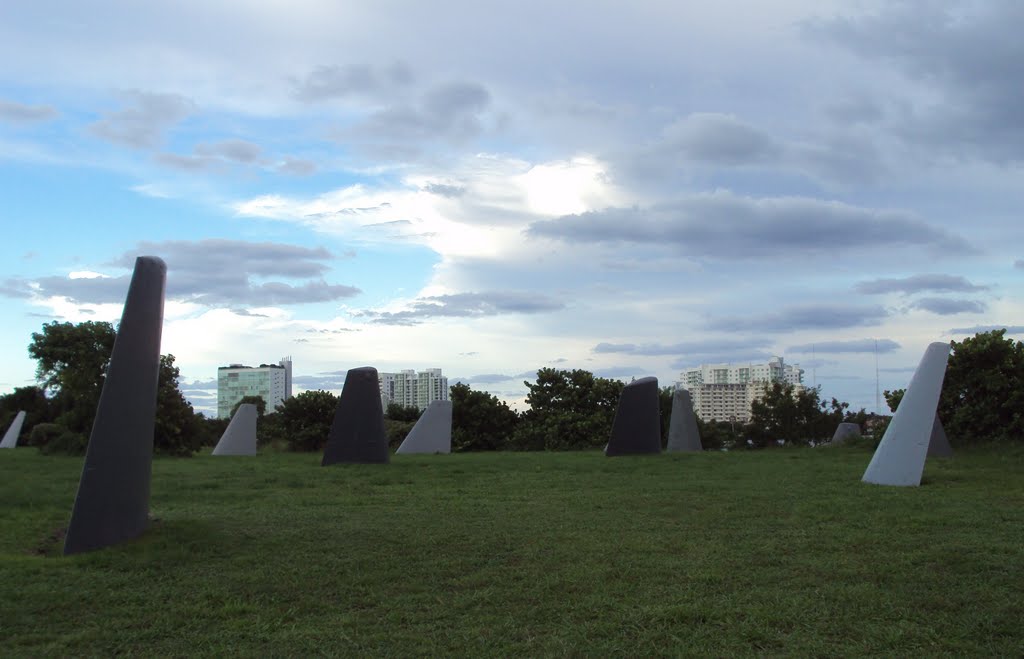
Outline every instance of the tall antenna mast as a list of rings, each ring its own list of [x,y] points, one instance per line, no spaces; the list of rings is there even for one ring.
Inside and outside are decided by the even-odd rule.
[[[816,365],[815,350],[815,346],[812,342],[812,387],[816,388]]]
[[[876,381],[876,415],[880,415],[880,399],[879,376],[878,360],[877,343],[877,339],[874,339],[874,353],[875,359]]]

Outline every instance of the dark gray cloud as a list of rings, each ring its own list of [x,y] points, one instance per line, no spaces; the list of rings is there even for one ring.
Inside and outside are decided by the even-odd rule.
[[[558,300],[539,294],[513,291],[491,291],[482,293],[463,293],[419,298],[406,310],[395,312],[359,311],[352,314],[357,317],[369,318],[372,323],[394,325],[415,325],[429,318],[462,317],[474,318],[515,313],[530,314],[561,310],[565,308],[565,304]]]
[[[792,346],[788,348],[788,352],[801,353],[819,353],[823,354],[840,353],[872,353],[876,351],[882,353],[892,352],[901,349],[900,343],[889,339],[862,339],[858,340],[838,341],[825,341],[817,343]]]
[[[859,124],[874,124],[884,118],[884,109],[880,104],[865,96],[846,98],[830,103],[824,108],[825,114],[835,121],[844,125]]]
[[[910,305],[913,308],[924,310],[940,315],[951,315],[970,312],[977,313],[982,313],[988,308],[984,302],[972,300],[929,297],[917,300]]]
[[[1024,334],[1024,325],[979,325],[971,327],[953,328],[948,330],[947,334],[967,334],[971,335],[988,332],[1001,329],[1005,329],[1007,334]]]
[[[700,355],[693,354],[684,356],[669,363],[673,369],[685,369],[707,364],[754,362],[764,362],[774,356],[770,351],[754,348],[739,348],[719,353],[708,353]]]
[[[11,298],[18,298],[27,299],[33,296],[32,288],[27,281],[13,278],[8,278],[0,287],[0,296]]]
[[[621,244],[628,243],[672,246],[690,255],[726,260],[737,260],[755,257],[776,259],[797,254],[834,254],[857,247],[871,248],[920,246],[965,249],[965,241],[931,226],[912,214],[900,211],[871,209],[801,197],[754,199],[723,191],[694,195],[675,202],[656,205],[649,208],[615,208],[535,222],[528,229],[528,235],[578,242]]]
[[[879,59],[901,71],[916,84],[930,87],[940,98],[903,113],[893,122],[897,132],[909,140],[958,155],[974,155],[1000,162],[1024,162],[1024,113],[1019,111],[1024,102],[1024,39],[1020,38],[1019,28],[1024,22],[1024,4],[1016,0],[991,0],[969,3],[933,2],[920,0],[881,4],[878,13],[813,22],[805,25],[809,34],[840,44],[867,59]]]
[[[663,140],[658,148],[666,154],[678,154],[686,159],[718,165],[731,166],[762,163],[771,160],[777,160],[782,148],[768,135],[731,115],[708,113],[695,113],[673,123],[663,131]]]
[[[194,151],[195,155],[220,158],[246,164],[256,163],[260,158],[263,150],[259,145],[243,140],[231,139],[212,143],[201,143],[195,146]]]
[[[1019,259],[1014,262],[1014,267],[1018,269],[1024,269],[1024,260]]]
[[[754,331],[779,332],[808,329],[835,329],[874,325],[890,314],[881,306],[808,305],[789,307],[777,312],[718,318],[709,322],[708,329],[733,332],[750,332]]]
[[[243,308],[233,308],[229,310],[234,314],[245,317],[268,317],[268,315],[266,314],[255,313]]]
[[[975,285],[968,281],[966,277],[942,274],[924,274],[898,278],[883,278],[859,282],[855,286],[856,291],[866,294],[904,293],[909,294],[927,291],[940,292],[973,292],[987,290],[989,286]]]
[[[332,301],[355,296],[361,291],[355,287],[327,283],[323,278],[328,269],[327,263],[335,257],[324,248],[311,248],[275,243],[256,243],[218,239],[195,241],[144,242],[108,265],[115,267],[132,268],[137,254],[160,255],[168,264],[167,296],[171,299],[185,300],[212,306],[230,305],[237,314],[242,306],[285,305]],[[80,304],[123,302],[131,275],[76,279],[54,276],[19,282],[13,292],[26,291],[42,297],[64,296]],[[252,281],[269,277],[281,277],[305,282]],[[246,310],[242,315],[255,315]]]
[[[293,81],[293,97],[304,102],[316,102],[360,96],[375,96],[411,85],[414,81],[414,74],[405,64],[397,63],[388,67],[378,68],[367,65],[342,65],[319,66],[315,68],[302,80]]]
[[[179,389],[184,393],[204,392],[211,390],[216,390],[218,386],[218,382],[215,378],[210,380],[202,381],[195,380],[190,383],[183,383],[179,384]]]
[[[361,136],[388,141],[413,142],[424,140],[443,139],[459,141],[474,137],[482,131],[483,126],[480,116],[489,106],[491,99],[490,93],[482,85],[475,83],[446,83],[425,92],[418,105],[395,105],[372,114],[357,132]]]
[[[106,113],[103,119],[90,125],[89,129],[95,135],[110,142],[134,148],[145,149],[157,147],[162,140],[164,131],[182,120],[194,111],[194,105],[190,100],[180,95],[133,91],[124,94],[125,100],[134,106],[122,110]]]
[[[281,161],[276,167],[276,171],[287,174],[299,176],[306,176],[315,173],[317,169],[317,165],[313,161],[302,159],[288,157]]]
[[[762,339],[715,339],[704,341],[693,341],[670,344],[626,344],[599,343],[592,350],[596,353],[615,353],[648,356],[683,355],[700,355],[719,354],[767,346],[768,342]]]
[[[14,123],[30,123],[48,120],[57,117],[59,113],[52,107],[40,105],[27,105],[15,102],[7,101],[0,99],[0,121],[4,121]]]

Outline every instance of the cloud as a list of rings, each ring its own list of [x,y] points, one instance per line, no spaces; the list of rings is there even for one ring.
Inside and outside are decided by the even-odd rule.
[[[898,278],[883,278],[859,282],[855,286],[856,291],[866,294],[880,294],[898,292],[908,294],[926,291],[947,292],[970,292],[986,290],[990,287],[972,284],[965,277],[941,274],[924,274]]]
[[[339,390],[343,388],[346,378],[346,371],[340,371],[338,372],[322,372],[316,375],[301,375],[293,376],[292,380],[293,384],[305,390]]]
[[[411,70],[403,64],[397,63],[380,70],[369,65],[323,65],[315,67],[303,80],[293,81],[293,96],[298,100],[309,103],[348,98],[355,96],[377,95],[398,88],[409,86],[414,82],[414,76]]]
[[[259,145],[244,140],[232,139],[213,143],[199,143],[194,149],[195,155],[215,157],[242,163],[250,164],[257,162],[263,152]]]
[[[717,191],[693,195],[674,202],[655,205],[648,208],[613,208],[534,222],[529,226],[528,235],[574,242],[669,245],[687,254],[725,260],[740,260],[750,258],[779,258],[783,255],[810,254],[835,254],[858,247],[954,247],[964,249],[964,241],[930,225],[910,213],[890,210],[878,210],[802,197],[787,197],[758,199],[740,196],[728,191]]]
[[[1014,261],[1014,266],[1017,269],[1024,269],[1024,259],[1019,259]]]
[[[167,297],[209,306],[229,305],[237,315],[255,315],[248,312],[239,313],[240,306],[274,306],[333,301],[354,296],[362,292],[356,287],[326,283],[323,278],[329,267],[324,262],[336,258],[324,248],[309,248],[270,242],[258,243],[218,239],[194,241],[143,242],[108,265],[115,267],[132,268],[138,254],[159,255],[168,264]],[[129,273],[115,277],[106,276],[82,278],[54,276],[19,282],[13,292],[28,291],[39,297],[61,296],[80,304],[123,303],[130,279]],[[309,280],[301,283],[273,281],[254,283],[252,278],[280,277]]]
[[[933,313],[940,315],[952,315],[960,313],[982,313],[988,308],[984,302],[964,299],[951,299],[943,298],[929,297],[920,299],[911,304],[911,308],[921,309]]]
[[[730,115],[711,113],[694,113],[671,124],[663,132],[663,140],[658,147],[662,152],[682,155],[687,159],[719,165],[740,165],[761,163],[778,158],[782,149],[766,134]]]
[[[719,318],[708,323],[708,329],[731,332],[748,331],[781,332],[808,329],[837,329],[873,325],[890,315],[882,306],[809,305],[805,306],[788,307],[778,312]]]
[[[1024,161],[1024,114],[1019,111],[1022,98],[1020,82],[1024,77],[1024,40],[1020,39],[1019,26],[1024,23],[1024,5],[1016,0],[989,0],[971,3],[904,2],[882,4],[878,13],[805,23],[806,33],[841,45],[866,59],[877,59],[901,71],[912,85],[932,90],[927,100],[909,108],[892,125],[905,140],[959,155],[975,155],[1000,163]]]
[[[972,335],[980,333],[984,333],[1005,328],[1007,334],[1024,334],[1024,325],[977,325],[977,326],[958,328],[953,328],[947,331],[947,334],[968,334]]]
[[[638,345],[629,343],[623,344],[599,343],[593,348],[593,352],[601,354],[608,354],[615,353],[648,356],[681,355],[704,355],[726,353],[733,350],[737,351],[766,346],[768,341],[761,339],[712,339],[714,340],[682,342],[674,344],[644,344]]]
[[[565,308],[565,303],[540,294],[511,291],[491,291],[480,293],[463,293],[422,297],[413,302],[408,309],[396,312],[360,311],[353,313],[354,316],[369,318],[373,323],[392,325],[415,325],[428,318],[465,317],[475,318],[514,313],[530,314],[561,310]]]
[[[897,342],[889,339],[863,339],[859,340],[835,341],[826,341],[810,344],[805,344],[788,347],[788,352],[801,353],[829,354],[834,353],[872,353],[876,351],[882,353],[892,352],[900,349],[901,345]]]
[[[483,126],[479,115],[490,105],[491,96],[487,89],[478,83],[454,82],[439,85],[427,91],[416,105],[405,104],[392,106],[374,113],[355,130],[357,136],[402,142],[441,139],[460,141],[474,137],[482,131]]]
[[[154,156],[154,160],[160,164],[176,169],[188,172],[202,172],[216,167],[219,163],[218,159],[207,156],[185,155],[170,153],[159,153]]]
[[[287,174],[299,176],[307,176],[316,172],[318,166],[312,161],[303,159],[287,157],[276,165],[276,171]]]
[[[492,384],[517,379],[517,376],[513,375],[495,374],[482,374],[468,377],[461,377],[454,379],[465,384]]]
[[[0,296],[11,298],[30,299],[33,295],[33,290],[29,282],[15,278],[9,278],[0,285]]]
[[[4,121],[14,123],[30,123],[43,121],[55,118],[59,114],[52,106],[38,105],[27,105],[15,102],[0,99],[0,121]]]
[[[466,193],[465,188],[455,185],[451,185],[436,183],[431,183],[426,185],[423,189],[430,193],[449,198],[457,198]]]
[[[234,314],[245,317],[270,317],[266,314],[255,313],[246,309],[240,308],[233,308],[229,311]]]
[[[106,113],[103,119],[90,125],[90,131],[95,135],[110,142],[138,149],[148,149],[157,147],[162,140],[164,131],[182,120],[194,111],[194,105],[190,100],[180,95],[133,91],[124,94],[125,99],[134,106],[118,111]]]

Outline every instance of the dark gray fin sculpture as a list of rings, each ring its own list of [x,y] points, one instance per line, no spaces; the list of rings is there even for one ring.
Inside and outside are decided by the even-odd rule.
[[[64,545],[64,554],[68,555],[102,548],[135,538],[147,528],[164,300],[166,265],[159,257],[144,256],[137,258],[89,440],[83,471]]]
[[[848,439],[860,437],[861,433],[860,424],[844,422],[838,425],[830,442],[831,445],[839,445],[845,443]]]
[[[673,392],[671,415],[667,448],[667,452],[697,452],[702,451],[702,445],[690,394],[686,389],[678,389]]]
[[[0,448],[15,448],[20,435],[22,426],[26,415],[26,411],[19,411],[6,432],[0,444]]]
[[[397,450],[395,454],[447,454],[451,452],[452,406],[452,401],[435,400],[430,403],[408,435]]]
[[[661,437],[657,377],[644,377],[626,385],[621,394],[612,429],[611,437],[605,449],[605,454],[609,457],[634,454],[655,454],[661,452]]]
[[[862,478],[864,482],[884,485],[903,486],[918,486],[920,482],[933,430],[937,407],[950,350],[949,343],[930,343],[891,421]]]
[[[237,410],[212,453],[215,456],[254,456],[257,452],[257,439],[256,435],[258,410],[255,404],[241,404]]]
[[[323,456],[322,466],[340,463],[389,463],[389,450],[385,431],[377,369],[370,367],[349,369],[329,433]]]
[[[932,429],[927,453],[927,457],[951,457],[953,452],[947,436],[936,413]]]

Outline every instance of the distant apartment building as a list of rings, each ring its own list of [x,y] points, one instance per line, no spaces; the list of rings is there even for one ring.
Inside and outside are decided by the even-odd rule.
[[[782,358],[776,356],[763,363],[706,364],[683,371],[677,384],[690,391],[696,415],[704,421],[714,420],[741,423],[749,421],[752,403],[763,395],[769,383],[780,382],[793,385],[798,390],[803,388],[803,370],[796,364],[786,364]]]
[[[218,418],[230,418],[232,408],[245,396],[259,396],[266,402],[268,413],[292,396],[292,364],[290,356],[280,360],[278,364],[262,364],[256,368],[235,363],[218,369]]]
[[[442,375],[442,369],[434,368],[418,372],[414,370],[405,370],[395,373],[379,373],[379,383],[382,403],[385,408],[391,403],[396,403],[406,407],[415,407],[422,411],[434,400],[449,400],[448,378]]]

